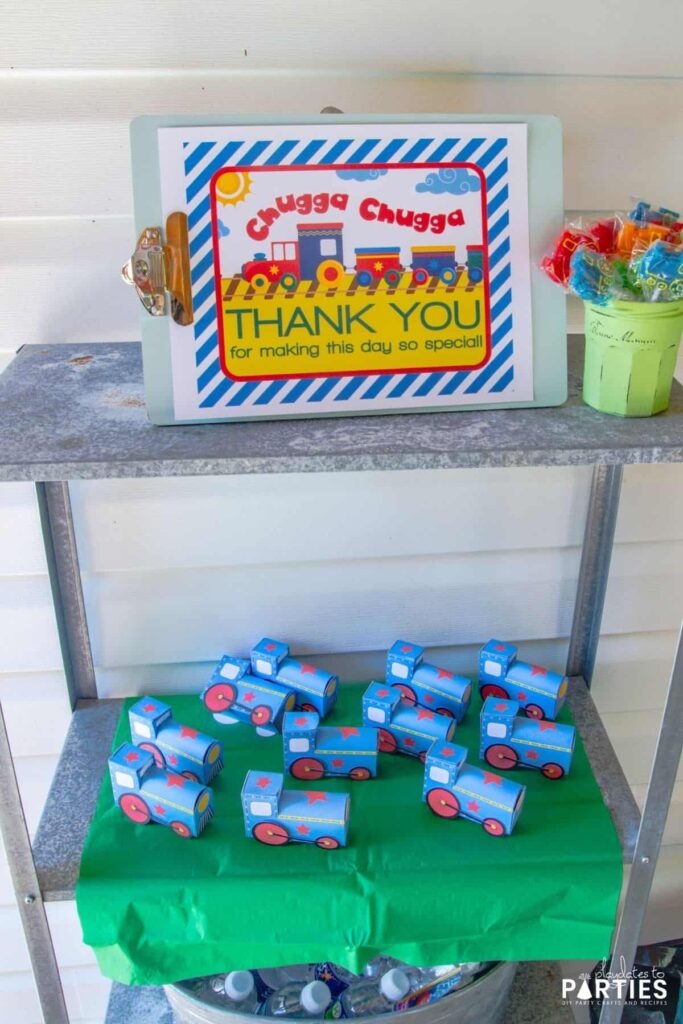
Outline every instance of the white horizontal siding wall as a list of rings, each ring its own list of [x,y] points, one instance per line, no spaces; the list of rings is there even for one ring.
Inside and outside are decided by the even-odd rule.
[[[483,19],[476,4],[457,2],[319,4],[309,0],[251,3],[93,2],[29,0],[4,11],[0,56],[0,235],[0,369],[21,343],[128,340],[138,338],[138,303],[117,277],[134,240],[127,132],[129,119],[140,113],[312,114],[331,103],[351,113],[556,113],[565,124],[565,205],[575,214],[623,207],[634,194],[677,205],[682,121],[679,32],[662,32],[656,47],[642,47],[642,5],[630,0],[555,6],[536,0],[520,5],[492,0]],[[227,645],[243,649],[262,630],[289,637],[296,648],[337,666],[348,679],[380,673],[382,647],[400,631],[442,649],[443,661],[471,672],[477,643],[493,631],[516,638],[540,660],[563,666],[590,478],[586,468],[85,483],[72,488],[99,682],[105,694],[197,688],[211,662]],[[637,798],[642,801],[682,605],[683,478],[677,467],[628,468],[594,692]],[[68,721],[68,707],[32,488],[22,483],[0,491],[0,688],[31,830],[35,828]],[[0,854],[0,1020],[36,1024],[40,1018],[6,865]],[[73,1020],[101,1022],[108,990],[81,939],[73,904],[48,907]],[[673,933],[681,917],[680,878],[683,869],[682,782],[678,783],[647,929],[654,938]],[[580,328],[581,309],[570,307],[570,327]]]

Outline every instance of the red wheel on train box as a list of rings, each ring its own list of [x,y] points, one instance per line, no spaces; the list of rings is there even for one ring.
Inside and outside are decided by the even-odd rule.
[[[427,803],[431,811],[438,816],[450,819],[457,817],[460,812],[460,806],[457,797],[450,791],[443,788],[435,788],[428,792],[427,797]]]
[[[339,847],[340,843],[336,838],[328,836],[323,836],[314,841],[318,847],[324,849],[335,849]]]
[[[491,696],[498,698],[508,699],[508,692],[502,687],[495,684],[485,684],[480,687],[480,694],[483,700],[484,700]]]
[[[368,780],[371,776],[370,770],[365,767],[353,767],[349,773],[349,778],[356,781]]]
[[[199,777],[194,773],[190,771],[186,770],[181,772],[182,776],[192,782],[199,783],[200,781]]]
[[[325,772],[323,763],[314,758],[304,757],[296,760],[291,766],[290,771],[293,777],[302,780],[318,780],[324,776]]]
[[[123,812],[129,819],[138,824],[147,824],[151,818],[150,812],[144,800],[136,794],[127,793],[122,795],[119,802],[119,806]]]
[[[493,744],[486,750],[484,755],[485,759],[490,766],[497,769],[506,770],[514,768],[518,763],[519,759],[518,755],[514,749],[504,744]]]
[[[255,707],[251,713],[250,718],[251,723],[257,726],[262,726],[266,724],[271,720],[272,714],[271,709],[263,704],[259,706]]]
[[[524,710],[527,716],[528,717],[537,720],[541,720],[545,718],[544,710],[539,706],[534,704],[528,704]]]
[[[505,834],[505,830],[503,824],[495,818],[486,818],[483,823],[484,830],[489,834],[495,836],[500,836]]]
[[[565,773],[563,768],[559,764],[548,762],[542,766],[541,771],[546,778],[552,780],[556,780],[562,778]]]
[[[153,757],[156,768],[165,768],[165,760],[163,755],[156,745],[149,743],[140,743],[140,749],[150,753]]]
[[[204,703],[208,710],[217,713],[224,712],[234,703],[236,696],[236,691],[235,687],[228,683],[218,683],[208,688],[204,696]]]
[[[300,705],[302,711],[313,712],[317,713],[317,708],[312,705],[313,704],[308,703],[304,703]]]
[[[406,684],[402,683],[394,684],[401,694],[401,700],[405,703],[414,706],[417,704],[417,697],[414,690]]]
[[[272,845],[277,846],[289,843],[289,834],[283,825],[275,822],[259,822],[252,830],[253,836],[260,842],[266,845]]]
[[[413,271],[412,278],[412,284],[418,286],[423,286],[428,282],[429,278],[428,271],[424,268],[418,268]]]
[[[438,708],[436,713],[443,716],[453,719],[455,718],[455,714],[449,709],[441,707],[443,708]]]
[[[170,824],[170,826],[174,833],[184,838],[188,838],[191,837],[191,831],[189,827],[184,823],[179,821],[175,821]]]
[[[379,750],[386,753],[392,753],[396,751],[397,747],[397,741],[390,731],[383,729],[379,729]]]

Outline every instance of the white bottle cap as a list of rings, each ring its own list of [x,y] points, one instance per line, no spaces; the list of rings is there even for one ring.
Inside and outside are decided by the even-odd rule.
[[[324,982],[316,980],[307,984],[302,990],[300,999],[302,1007],[310,1014],[322,1014],[330,1003],[332,998],[330,989]]]
[[[380,990],[383,996],[392,1003],[396,1003],[406,995],[410,988],[410,983],[408,978],[404,971],[399,968],[392,968],[382,976],[380,983]]]
[[[234,1001],[241,1001],[249,997],[254,988],[254,979],[251,973],[246,970],[237,970],[229,973],[225,979],[225,992],[228,997]]]

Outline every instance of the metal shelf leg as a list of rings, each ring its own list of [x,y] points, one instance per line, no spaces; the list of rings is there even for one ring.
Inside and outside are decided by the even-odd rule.
[[[19,911],[26,939],[44,1021],[48,1024],[70,1024],[51,936],[33,859],[31,844],[24,815],[3,714],[0,706],[0,799],[0,825]]]
[[[97,689],[84,600],[68,484],[64,482],[39,483],[36,486],[37,497],[54,606],[67,684],[72,708],[79,699],[97,698]]]
[[[567,661],[566,675],[571,676],[582,676],[589,687],[593,675],[611,559],[623,472],[623,465],[595,465],[593,472],[592,485],[586,522],[577,590]]]
[[[632,966],[644,920],[683,745],[683,631],[682,627],[662,718],[660,730],[628,884],[613,946],[613,961],[618,971],[622,963]],[[604,1003],[599,1020],[601,1024],[619,1024],[625,999],[615,990]]]
[[[0,792],[3,798],[0,804],[0,826],[32,965],[37,992],[46,1024],[70,1024],[55,954],[35,866],[30,838],[27,829],[3,715],[0,707]],[[66,482],[36,483],[36,488],[48,570],[67,684],[72,708],[80,698],[96,698],[97,693],[68,486]]]

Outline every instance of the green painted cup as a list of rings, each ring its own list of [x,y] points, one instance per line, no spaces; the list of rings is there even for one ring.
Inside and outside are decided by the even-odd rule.
[[[624,416],[650,416],[667,409],[683,326],[683,300],[665,303],[614,301],[603,307],[585,302],[585,353],[583,399],[590,406],[602,412]]]

